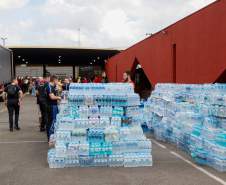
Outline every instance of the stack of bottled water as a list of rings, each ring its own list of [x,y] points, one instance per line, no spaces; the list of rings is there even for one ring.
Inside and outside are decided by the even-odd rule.
[[[57,116],[57,121],[55,125],[55,132],[52,137],[55,141],[55,148],[49,150],[48,155],[48,161],[50,168],[76,167],[105,166],[113,167],[122,166],[127,167],[152,166],[152,157],[151,153],[152,149],[151,141],[145,137],[138,121],[137,122],[140,112],[139,105],[140,103],[139,96],[134,93],[133,88],[130,84],[120,84],[71,84],[69,93],[67,94],[68,101],[64,101],[64,103],[60,105],[60,112]]]
[[[117,85],[113,84],[115,83],[112,83],[108,84],[97,84],[99,85],[93,84],[89,84],[85,88],[83,84],[73,85],[73,83],[70,87],[70,90],[68,96],[70,102],[73,102],[73,104],[78,106],[82,105],[86,105],[91,106],[89,105],[106,106],[126,107],[129,106],[136,106],[140,104],[140,101],[137,94],[134,93],[133,86],[129,85],[125,85],[124,83],[117,83]],[[92,94],[89,93],[92,92]]]
[[[158,84],[150,99],[145,103],[143,111],[144,113],[144,121],[154,133],[155,137],[159,140],[165,141],[176,144],[179,147],[188,152],[197,163],[204,165],[208,165],[220,171],[226,171],[226,95],[226,84],[212,84],[196,85]]]

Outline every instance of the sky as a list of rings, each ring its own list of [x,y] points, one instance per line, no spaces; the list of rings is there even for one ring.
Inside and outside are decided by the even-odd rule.
[[[145,38],[147,33],[154,33],[209,4],[215,0],[0,0],[0,37],[7,37],[6,46],[52,46],[79,47],[94,48],[118,48],[123,49],[128,47]]]

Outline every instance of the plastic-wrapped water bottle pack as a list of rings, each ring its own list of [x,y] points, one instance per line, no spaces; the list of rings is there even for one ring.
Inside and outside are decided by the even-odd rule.
[[[224,172],[226,171],[226,99],[226,84],[220,84],[187,85],[181,84],[158,84],[151,97],[144,105],[144,118],[143,120],[154,133],[154,135],[158,140],[165,141],[176,144],[180,148],[189,153],[197,164],[207,165],[212,167],[219,171]]]
[[[64,101],[64,103],[60,105],[60,112],[57,116],[57,120],[55,124],[55,131],[52,137],[55,141],[55,147],[49,150],[48,155],[48,161],[50,168],[81,167],[101,166],[118,167],[122,166],[127,167],[152,166],[152,157],[151,153],[152,149],[151,141],[145,137],[141,127],[137,120],[141,117],[139,108],[140,102],[138,95],[134,94],[133,87],[129,84],[120,84],[71,84],[69,92],[67,96],[69,101]]]

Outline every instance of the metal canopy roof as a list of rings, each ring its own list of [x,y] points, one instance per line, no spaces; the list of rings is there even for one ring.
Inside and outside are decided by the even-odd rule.
[[[103,65],[105,60],[111,57],[120,52],[119,50],[113,49],[99,49],[83,48],[61,47],[18,47],[14,46],[16,47],[10,47],[10,48],[13,52],[14,60],[15,65],[27,64],[35,65],[39,64],[56,65]]]

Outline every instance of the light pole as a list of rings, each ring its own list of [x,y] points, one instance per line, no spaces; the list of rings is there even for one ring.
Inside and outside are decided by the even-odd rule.
[[[1,37],[1,38],[3,45],[4,47],[5,45],[5,41],[8,39],[5,37]]]

